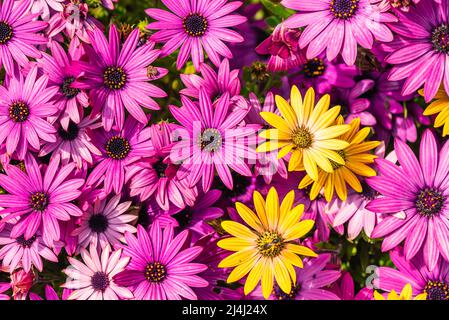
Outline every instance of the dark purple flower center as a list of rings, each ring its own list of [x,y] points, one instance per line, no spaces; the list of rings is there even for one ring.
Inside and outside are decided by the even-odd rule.
[[[127,76],[123,69],[120,67],[108,67],[104,72],[104,83],[109,89],[116,90],[122,89],[125,85],[127,80]]]
[[[111,138],[110,138],[105,147],[107,155],[111,158],[118,160],[122,160],[126,158],[128,155],[131,149],[131,147],[127,139],[124,138],[120,136],[115,136]]]
[[[161,178],[166,177],[166,169],[168,168],[168,164],[164,163],[162,158],[161,157],[158,161],[152,164],[153,169],[155,170],[158,177]]]
[[[267,257],[274,257],[278,256],[281,252],[284,246],[284,242],[282,238],[278,233],[269,231],[265,231],[264,233],[260,234],[256,242],[259,252],[262,256]]]
[[[319,77],[320,76],[324,74],[325,70],[325,65],[323,60],[319,58],[314,58],[309,60],[308,60],[304,66],[303,71],[306,77],[311,78]]]
[[[61,138],[62,140],[67,141],[71,141],[75,140],[78,136],[79,132],[79,128],[77,124],[71,121],[70,122],[66,132],[62,126],[60,126],[58,130],[58,134]]]
[[[365,182],[362,182],[362,197],[366,199],[367,200],[372,200],[378,197],[379,196],[379,192],[375,190],[371,187]]]
[[[149,262],[145,269],[145,276],[148,281],[158,283],[163,281],[167,275],[165,266],[158,262],[151,262],[150,264]]]
[[[23,235],[20,235],[16,240],[17,243],[24,248],[30,248],[32,244],[33,244],[36,239],[36,236],[31,237],[30,239],[26,240]]]
[[[91,279],[91,283],[94,290],[103,291],[105,291],[109,286],[110,281],[109,280],[108,276],[103,272],[95,272]]]
[[[66,77],[60,87],[60,89],[62,93],[66,98],[71,99],[77,96],[80,91],[80,90],[71,86],[75,79],[74,77]]]
[[[352,17],[356,12],[358,8],[358,6],[359,0],[331,0],[330,3],[330,10],[335,17],[341,19],[348,19]]]
[[[439,214],[443,207],[444,206],[445,198],[440,191],[430,188],[426,188],[420,191],[417,196],[415,202],[416,210],[422,215],[428,217],[434,216]]]
[[[210,129],[205,129],[199,138],[199,145],[201,149],[201,150],[205,151],[210,152],[218,151],[220,148],[222,144],[222,137],[220,132],[216,129],[212,129],[208,128]]]
[[[189,35],[193,37],[198,37],[204,35],[208,28],[208,24],[207,19],[200,14],[196,13],[192,13],[183,19],[183,25],[185,32]]]
[[[13,103],[12,103],[9,108],[9,115],[11,119],[15,122],[23,122],[27,120],[29,115],[30,115],[30,111],[28,105],[22,101],[17,101]]]
[[[36,192],[31,195],[31,206],[33,210],[38,211],[43,211],[48,207],[49,201],[48,202],[48,197],[45,193],[41,192]]]
[[[192,219],[192,213],[191,208],[192,207],[186,206],[183,210],[172,216],[177,220],[177,221],[180,227],[183,228],[187,226],[188,226]]]
[[[89,227],[93,232],[100,233],[104,233],[107,229],[109,225],[109,224],[108,220],[105,215],[101,214],[94,214],[89,218],[88,223]]]
[[[0,44],[5,44],[12,38],[13,34],[13,30],[11,26],[7,23],[3,21],[1,22],[0,23]]]
[[[427,293],[427,300],[449,300],[449,287],[447,283],[436,281],[428,281],[423,291]]]
[[[300,290],[300,286],[299,284],[295,285],[292,285],[290,293],[286,293],[276,284],[275,283],[273,290],[273,294],[277,300],[294,300]]]
[[[442,53],[449,54],[449,26],[445,25],[441,25],[434,30],[432,34],[432,39],[431,39],[433,46],[434,50],[440,53]]]

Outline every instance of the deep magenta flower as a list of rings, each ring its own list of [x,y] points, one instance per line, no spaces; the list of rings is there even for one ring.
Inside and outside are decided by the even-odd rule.
[[[419,253],[423,254],[426,264],[431,270],[437,263],[440,255],[449,262],[449,179],[448,175],[449,169],[448,155],[449,151],[449,142],[445,144],[439,152],[436,139],[428,128],[422,136],[418,160],[409,146],[397,138],[394,143],[395,151],[401,166],[396,165],[386,159],[375,159],[379,175],[367,179],[367,183],[375,190],[384,196],[373,200],[365,208],[371,211],[388,214],[375,228],[372,234],[373,238],[385,237],[382,244],[382,251],[389,251],[405,240],[404,250],[405,257],[409,260]]]
[[[30,0],[23,0],[18,3],[14,0],[3,0],[0,6],[0,67],[4,66],[7,74],[12,75],[18,66],[23,67],[27,66],[29,62],[27,57],[36,58],[41,58],[41,52],[34,46],[39,45],[46,44],[47,40],[45,37],[38,33],[47,27],[47,23],[36,19],[39,14],[32,14],[30,10],[34,2]]]
[[[43,72],[49,77],[49,86],[57,86],[59,90],[53,100],[55,105],[61,113],[59,116],[64,129],[68,129],[69,121],[72,120],[75,124],[79,124],[84,114],[84,108],[89,105],[89,97],[85,91],[73,87],[72,84],[80,75],[72,66],[72,61],[76,60],[80,58],[80,50],[77,49],[75,40],[70,43],[68,55],[58,42],[51,42],[49,46],[51,50],[51,56],[46,53],[42,53],[42,58],[38,60],[38,65],[43,68]]]
[[[165,43],[162,49],[162,55],[165,56],[170,54],[180,47],[181,47],[177,60],[177,68],[180,69],[191,56],[195,69],[200,70],[201,63],[204,62],[204,50],[212,62],[218,67],[221,60],[220,56],[230,59],[233,58],[233,54],[223,42],[230,42],[232,43],[241,42],[245,39],[238,33],[228,28],[236,26],[246,21],[246,18],[237,14],[232,14],[235,10],[239,8],[243,3],[239,1],[228,2],[227,0],[161,0],[164,4],[171,12],[154,8],[147,9],[146,13],[158,22],[151,22],[147,27],[148,29],[159,30],[150,37],[152,41]]]
[[[138,226],[137,237],[129,233],[125,233],[126,245],[122,245],[124,257],[130,257],[130,262],[124,271],[116,275],[114,279],[118,285],[129,287],[133,292],[135,299],[142,300],[178,300],[182,297],[191,300],[196,300],[197,296],[191,288],[206,287],[210,284],[198,274],[207,269],[207,265],[191,262],[202,252],[202,247],[194,246],[183,248],[188,236],[188,231],[184,230],[175,237],[172,225],[162,229],[157,221],[152,224],[148,233],[142,226]]]
[[[102,129],[96,130],[93,134],[93,143],[101,152],[101,156],[94,156],[95,165],[86,182],[87,185],[95,185],[95,183],[103,181],[106,194],[109,194],[113,189],[116,194],[121,192],[125,182],[125,169],[129,170],[131,165],[141,158],[151,153],[153,149],[150,139],[151,137],[150,129],[139,123],[131,117],[127,117],[123,129],[118,131],[117,127],[110,131],[105,131]]]
[[[367,49],[372,49],[374,39],[385,42],[393,41],[393,34],[384,23],[397,21],[396,17],[388,11],[388,6],[374,4],[377,0],[283,0],[281,3],[288,8],[298,10],[296,14],[290,17],[285,21],[285,25],[290,28],[305,28],[300,37],[299,44],[301,48],[307,47],[307,59],[315,58],[326,49],[327,59],[331,61],[341,52],[342,57],[347,65],[352,65],[356,62],[358,44]]]
[[[0,144],[6,141],[6,151],[9,156],[16,152],[18,158],[23,160],[29,149],[40,150],[41,140],[48,142],[56,142],[55,134],[56,130],[50,123],[46,121],[46,117],[54,115],[58,110],[51,100],[59,88],[54,86],[47,88],[48,80],[48,76],[44,75],[37,78],[37,67],[33,67],[24,80],[21,73],[18,79],[14,77],[10,79],[7,87],[0,86]]]
[[[389,292],[393,290],[400,293],[402,289],[408,282],[412,287],[413,295],[417,295],[423,293],[427,293],[427,300],[449,300],[449,263],[441,258],[433,268],[428,269],[422,255],[420,253],[410,260],[405,257],[404,248],[398,247],[390,252],[390,257],[397,269],[386,267],[380,267],[376,272],[376,277],[373,283],[374,288]]]
[[[74,62],[75,70],[84,73],[84,78],[76,81],[72,84],[74,88],[90,90],[90,98],[93,105],[92,114],[102,113],[102,120],[106,131],[110,131],[114,123],[122,130],[125,117],[125,109],[137,120],[143,124],[147,124],[148,118],[142,107],[157,111],[160,107],[152,97],[161,98],[166,97],[166,93],[148,81],[158,79],[165,75],[167,71],[161,68],[156,68],[154,74],[147,71],[150,65],[159,55],[159,50],[153,50],[155,44],[150,42],[138,47],[139,37],[139,30],[135,29],[127,38],[122,46],[116,25],[111,25],[109,32],[109,43],[102,31],[97,28],[90,33],[93,50],[86,51],[90,58],[90,62],[78,61]]]
[[[434,98],[440,86],[444,84],[445,91],[449,94],[449,69],[447,61],[449,56],[449,2],[443,1],[439,4],[432,1],[421,1],[407,13],[396,11],[400,22],[391,24],[390,28],[397,34],[393,43],[389,44],[394,51],[386,57],[385,62],[395,65],[388,78],[392,81],[406,79],[402,91],[402,95],[407,95],[415,92],[424,85],[424,96],[427,103]]]
[[[133,165],[133,167],[127,170],[125,180],[130,180],[129,188],[131,196],[139,195],[139,200],[144,201],[154,195],[157,204],[164,210],[178,208],[182,208],[193,205],[197,197],[197,191],[196,187],[190,187],[188,179],[185,177],[180,179],[177,174],[179,165],[171,161],[170,156],[171,149],[173,145],[173,131],[180,127],[178,125],[162,122],[148,128],[152,141],[153,151],[144,158]]]
[[[11,236],[15,238],[23,235],[24,239],[28,241],[40,230],[45,244],[50,247],[54,247],[54,241],[60,240],[60,233],[59,220],[66,221],[70,220],[71,216],[82,216],[82,211],[72,203],[82,193],[79,189],[84,183],[84,179],[74,179],[69,177],[75,167],[74,162],[60,167],[60,157],[54,157],[46,168],[40,168],[34,157],[29,154],[25,160],[26,173],[15,166],[9,165],[5,167],[6,174],[0,175],[0,186],[9,193],[0,195],[0,206],[7,208],[1,211],[4,216],[0,223],[13,222],[20,216],[20,220],[12,227]]]
[[[171,154],[172,161],[181,163],[180,174],[189,174],[190,185],[194,187],[201,179],[203,191],[208,191],[212,185],[215,169],[225,186],[229,189],[233,189],[233,180],[230,168],[243,176],[252,176],[251,172],[244,159],[256,159],[255,149],[248,146],[248,137],[254,137],[256,130],[255,126],[246,126],[240,125],[250,109],[237,108],[231,110],[229,93],[225,93],[213,106],[211,99],[203,87],[200,91],[199,103],[197,104],[185,97],[181,97],[182,109],[170,105],[170,110],[175,119],[183,125],[183,130],[178,130],[180,140],[174,145]]]

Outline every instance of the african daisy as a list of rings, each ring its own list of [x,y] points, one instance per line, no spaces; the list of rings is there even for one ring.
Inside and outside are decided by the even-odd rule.
[[[216,244],[221,248],[235,252],[221,261],[218,267],[225,268],[235,267],[227,278],[228,283],[236,282],[248,274],[243,288],[246,295],[252,291],[261,280],[263,297],[267,298],[272,293],[275,279],[282,291],[288,294],[292,291],[292,283],[296,283],[296,274],[293,266],[303,268],[303,262],[298,255],[314,257],[318,256],[311,249],[297,244],[297,240],[307,234],[314,226],[314,220],[300,221],[305,207],[301,204],[293,207],[294,199],[294,191],[289,192],[280,204],[277,191],[273,186],[268,193],[266,201],[259,192],[255,191],[253,195],[256,214],[244,204],[237,202],[236,207],[239,215],[250,228],[240,223],[228,220],[220,223],[224,230],[233,236],[221,240]]]

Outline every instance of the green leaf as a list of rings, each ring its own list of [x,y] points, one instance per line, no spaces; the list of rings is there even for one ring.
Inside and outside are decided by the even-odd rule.
[[[272,1],[268,0],[261,0],[261,2],[264,6],[266,9],[279,18],[284,19],[285,19],[291,16],[294,12],[295,11],[286,8],[279,4],[273,3]]]

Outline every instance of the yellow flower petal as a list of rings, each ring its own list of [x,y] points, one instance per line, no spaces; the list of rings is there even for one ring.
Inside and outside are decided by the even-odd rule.
[[[412,287],[410,283],[407,283],[404,287],[402,291],[401,290],[400,299],[403,300],[411,300],[412,298]]]
[[[297,86],[292,86],[291,91],[291,99],[290,97],[292,107],[295,112],[297,116],[298,124],[302,126],[305,122],[304,121],[304,117],[309,115],[305,115],[305,111],[303,105],[302,97],[300,92]]]
[[[263,232],[263,226],[259,218],[255,215],[253,211],[245,205],[243,203],[237,202],[236,205],[236,209],[239,214],[244,221],[251,227],[255,230],[260,233]]]
[[[374,292],[374,299],[377,300],[385,300],[385,299],[379,292],[375,291]]]
[[[288,171],[292,171],[296,169],[301,165],[303,157],[303,152],[301,149],[297,149],[293,151],[290,158],[288,166]]]
[[[281,234],[284,234],[286,230],[287,230],[300,221],[301,218],[304,212],[304,205],[300,204],[296,206],[288,213],[283,221],[279,223],[278,230]]]
[[[291,264],[300,268],[303,268],[303,263],[301,259],[298,255],[294,254],[294,253],[289,251],[283,250],[281,255],[285,261]],[[295,283],[295,280],[293,280],[293,283]]]
[[[245,226],[237,222],[228,220],[229,221],[223,221],[221,224],[222,228],[229,233],[234,236],[240,238],[248,240],[253,240],[257,239],[257,235],[248,228]]]
[[[338,137],[346,132],[350,129],[350,125],[337,125],[333,126],[318,130],[318,131],[314,132],[314,138],[317,140],[324,140]],[[349,144],[348,142],[347,147]]]
[[[274,150],[276,150],[285,146],[289,144],[291,142],[285,141],[272,140],[270,141],[266,141],[261,144],[256,148],[256,152],[270,152]]]
[[[217,242],[217,245],[221,248],[232,251],[239,251],[247,249],[251,247],[254,247],[254,242],[234,237],[229,237],[231,238],[224,238]]]
[[[276,104],[283,118],[286,120],[287,124],[292,131],[296,128],[298,127],[298,121],[295,113],[293,109],[287,101],[282,97],[276,94],[275,98]]]
[[[318,255],[310,249],[304,246],[302,246],[294,244],[288,243],[290,244],[286,244],[286,250],[287,250],[300,255],[313,257],[317,257]]]
[[[304,220],[286,230],[283,236],[285,241],[290,241],[298,239],[302,237],[308,233],[313,227],[315,222],[312,220]]]
[[[261,112],[260,114],[263,119],[273,127],[285,132],[285,133],[289,133],[291,132],[290,128],[285,120],[279,116],[273,113],[269,112]]]
[[[261,194],[257,191],[254,191],[253,196],[253,200],[256,211],[257,214],[261,222],[264,227],[264,229],[268,229],[269,227],[268,220],[266,214],[266,204],[264,199]]]
[[[309,126],[312,133],[313,133],[321,129],[322,129],[326,128],[330,126],[334,123],[337,116],[339,115],[341,108],[340,106],[336,106],[319,115],[319,117],[312,122],[312,117],[309,121]]]
[[[275,188],[273,186],[269,191],[267,196],[266,207],[266,212],[269,228],[271,230],[276,230],[279,219],[279,199],[278,194]]]
[[[291,280],[289,276],[289,273],[287,269],[279,258],[274,258],[276,259],[273,259],[274,268],[274,272],[275,278],[277,283],[281,289],[283,291],[288,294],[290,293],[291,289]]]
[[[302,121],[303,124],[307,124],[309,120],[309,118],[315,106],[315,92],[312,86],[307,91],[304,100],[303,105],[304,107]],[[301,121],[298,122],[301,124]]]
[[[287,194],[284,198],[281,204],[280,211],[279,225],[281,225],[283,221],[291,210],[294,202],[295,195],[295,191],[293,190],[287,193]]]
[[[259,260],[254,266],[251,270],[246,280],[244,287],[244,294],[247,295],[254,290],[254,289],[257,285],[261,279],[262,273],[262,269],[264,264],[263,260]]]
[[[268,299],[273,289],[274,282],[273,275],[273,269],[272,260],[270,259],[265,259],[265,263],[263,267],[262,274],[262,292],[265,299]]]
[[[233,253],[225,258],[219,263],[218,267],[223,268],[228,268],[236,266],[241,264],[245,262],[255,256],[259,253],[257,249],[253,248],[254,249],[250,249]]]
[[[243,263],[237,266],[232,270],[227,279],[227,282],[230,283],[235,282],[239,280],[249,273],[250,271],[254,266],[254,265],[258,263],[258,259],[260,259],[260,256],[254,256]]]
[[[318,178],[318,172],[317,165],[315,161],[308,150],[304,150],[303,155],[303,159],[304,167],[307,173],[311,178],[313,180],[317,180]]]

